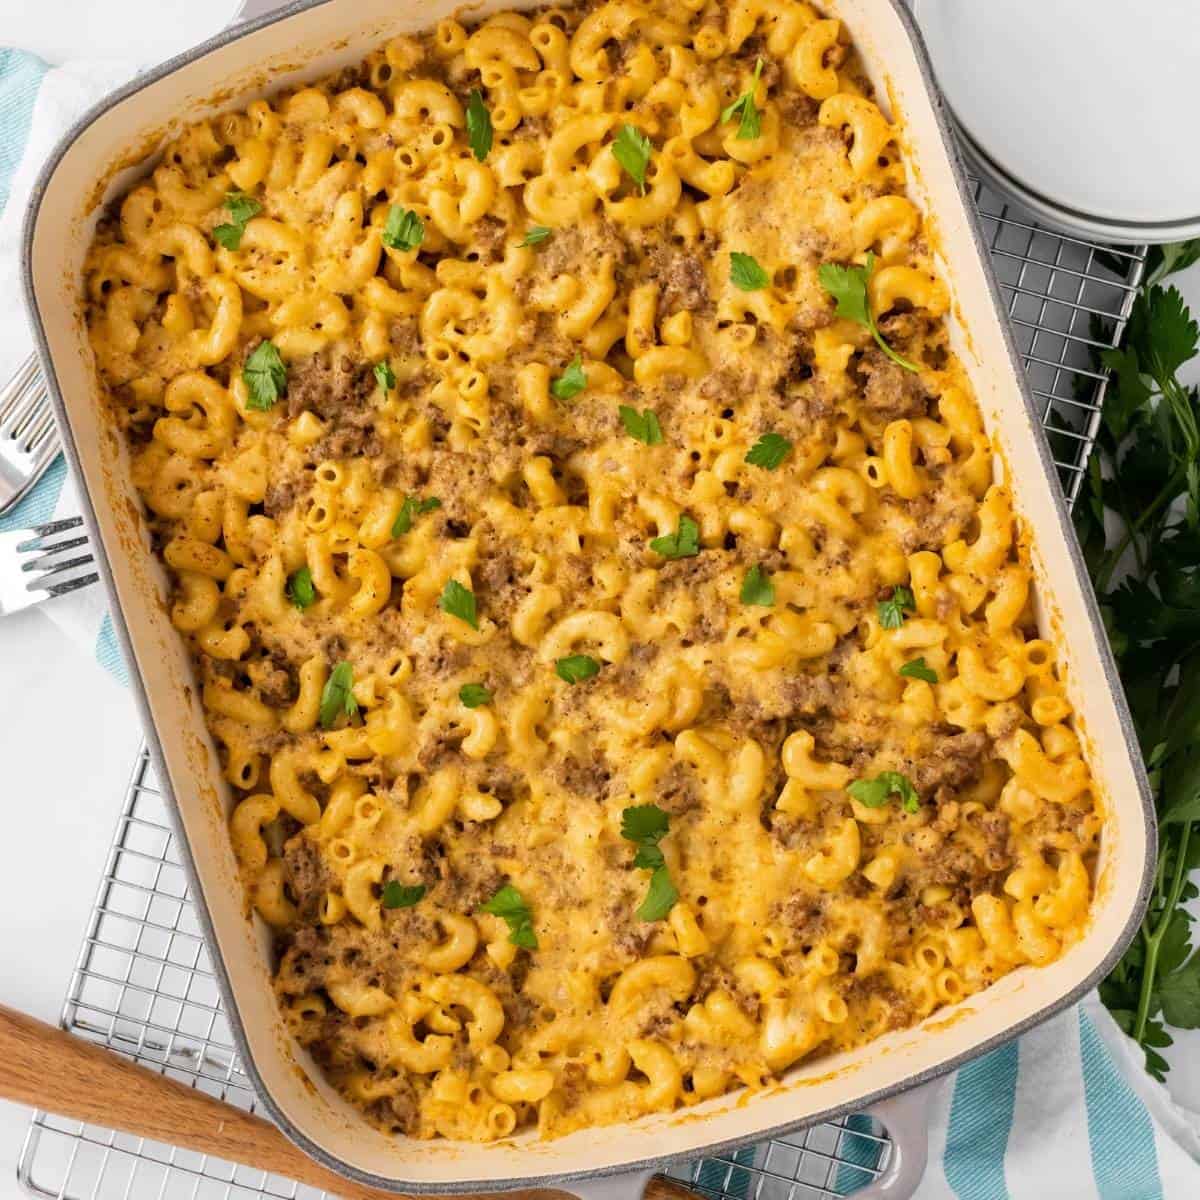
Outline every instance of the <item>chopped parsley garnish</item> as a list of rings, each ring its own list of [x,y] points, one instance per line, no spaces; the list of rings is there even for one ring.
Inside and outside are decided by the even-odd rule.
[[[621,128],[611,146],[612,153],[622,168],[640,188],[643,195],[646,190],[646,174],[652,150],[652,146],[648,137],[631,124],[625,123]]]
[[[877,602],[877,613],[880,625],[885,629],[892,630],[900,628],[904,622],[906,610],[915,611],[915,599],[911,590],[903,586],[895,586],[891,598]]]
[[[474,629],[478,629],[478,623],[475,594],[455,580],[448,580],[438,601],[438,607],[444,612],[462,620]]]
[[[319,720],[322,728],[331,729],[340,716],[354,717],[358,712],[358,705],[353,694],[353,669],[350,663],[343,661],[335,666],[324,686],[319,704]]]
[[[403,252],[411,251],[421,244],[424,238],[425,230],[422,220],[415,211],[393,204],[389,208],[382,239],[384,246]]]
[[[500,888],[490,900],[481,906],[481,910],[501,918],[509,925],[509,943],[531,950],[538,948],[538,941],[532,926],[532,913],[527,903],[517,889],[509,883]]]
[[[386,392],[395,386],[396,380],[394,372],[386,360],[375,364],[373,368],[374,377],[382,390]]]
[[[414,906],[423,898],[426,892],[426,888],[424,884],[412,885],[405,885],[393,880],[387,882],[382,889],[381,901],[384,908],[389,909],[400,909]]]
[[[721,124],[727,123],[736,117],[740,119],[736,136],[738,140],[753,140],[761,135],[761,116],[754,99],[764,66],[763,59],[758,57],[750,87],[732,103],[722,110],[720,117]]]
[[[472,709],[491,703],[494,694],[484,685],[479,683],[469,683],[463,685],[459,690],[458,696],[462,704],[468,708]]]
[[[315,603],[316,593],[310,568],[306,566],[299,569],[290,576],[287,582],[286,593],[289,600],[296,608],[302,611]]]
[[[740,592],[740,599],[743,604],[751,606],[772,607],[775,602],[775,590],[770,578],[759,564],[754,564],[746,573]]]
[[[851,783],[847,789],[850,795],[865,806],[871,808],[880,808],[885,806],[892,795],[899,796],[903,811],[916,814],[919,810],[920,802],[916,789],[905,775],[894,771],[883,771],[872,780],[859,780]]]
[[[820,265],[818,276],[821,285],[836,302],[836,315],[851,320],[867,329],[883,352],[898,365],[907,370],[916,372],[919,368],[895,352],[884,339],[877,326],[869,305],[868,282],[874,268],[874,253],[869,252],[864,266],[846,266],[834,263]]]
[[[760,436],[747,453],[744,462],[770,470],[776,470],[792,452],[793,444],[789,439],[777,433],[769,432]]]
[[[664,919],[678,899],[678,892],[670,877],[659,843],[669,831],[669,815],[657,805],[651,804],[625,808],[622,813],[621,836],[635,843],[638,847],[633,864],[637,868],[652,871],[648,893],[637,911],[637,916],[644,921],[654,921]]]
[[[931,684],[939,682],[937,673],[927,665],[925,658],[921,656],[907,662],[899,668],[899,674],[904,677],[921,680]]]
[[[243,367],[242,376],[248,390],[247,408],[254,411],[268,411],[284,392],[287,384],[287,371],[276,346],[270,340],[263,340],[247,358]]]
[[[757,261],[753,256],[742,252],[735,251],[730,253],[730,279],[734,286],[743,291],[749,292],[763,289],[771,283],[771,276]]]
[[[587,384],[586,374],[582,366],[581,356],[576,355],[571,361],[562,375],[552,381],[550,388],[551,392],[557,399],[565,401],[570,400],[584,390]]]
[[[229,250],[238,250],[247,222],[262,210],[261,204],[252,197],[241,191],[232,191],[226,194],[224,203],[232,221],[215,226],[211,232],[220,245]]]
[[[601,668],[600,662],[588,655],[571,655],[556,660],[555,668],[558,676],[568,684],[574,684],[582,682],[597,675]]]
[[[619,409],[620,418],[627,433],[638,441],[648,445],[658,445],[663,443],[662,431],[656,413],[650,409],[646,409],[641,413],[631,406],[621,405]]]
[[[543,226],[532,226],[526,232],[521,244],[523,246],[535,246],[545,241],[551,237],[553,232],[551,228]]]
[[[410,532],[416,517],[437,509],[441,507],[441,500],[435,497],[431,497],[423,499],[406,494],[391,530],[391,536],[395,538]]]
[[[695,556],[699,554],[699,528],[696,522],[685,513],[680,515],[676,532],[651,539],[650,549],[667,559],[672,560]]]
[[[473,89],[469,95],[466,111],[466,122],[469,145],[476,160],[482,162],[491,150],[493,142],[493,129],[491,117],[479,89]]]

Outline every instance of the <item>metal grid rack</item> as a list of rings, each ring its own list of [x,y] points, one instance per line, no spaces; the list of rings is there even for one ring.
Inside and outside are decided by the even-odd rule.
[[[254,1094],[237,1058],[205,946],[174,847],[165,805],[144,750],[131,780],[108,865],[61,1019],[65,1028],[240,1107],[254,1109]],[[1052,234],[979,185],[975,194],[992,258],[1069,503],[1078,493],[1098,426],[1105,384],[1095,355],[1119,339],[1144,268],[1144,249],[1114,249]],[[319,1193],[281,1178],[117,1132],[36,1113],[18,1164],[18,1179],[30,1194],[48,1200],[229,1200],[317,1200]],[[719,1200],[830,1200],[860,1188],[885,1170],[891,1147],[886,1131],[864,1117],[849,1117],[725,1157],[687,1163],[671,1173]]]

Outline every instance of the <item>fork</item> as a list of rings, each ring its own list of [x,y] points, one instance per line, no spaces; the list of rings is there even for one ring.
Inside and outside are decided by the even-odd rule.
[[[13,506],[41,477],[59,452],[59,443],[47,390],[36,356],[30,355],[0,392],[0,516]]]
[[[0,616],[11,614],[50,598],[86,587],[96,582],[100,576],[95,571],[84,573],[86,568],[94,566],[96,561],[90,552],[64,558],[59,556],[89,545],[82,518],[72,517],[24,529],[0,534]]]

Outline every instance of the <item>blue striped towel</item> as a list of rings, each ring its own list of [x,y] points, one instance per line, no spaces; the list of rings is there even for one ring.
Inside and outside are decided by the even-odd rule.
[[[1144,1075],[1140,1055],[1093,996],[1025,1036],[967,1066],[930,1088],[930,1166],[918,1195],[927,1200],[1200,1200],[1200,1120],[1174,1105],[1165,1089]],[[17,294],[17,250],[21,216],[35,172],[64,128],[95,99],[133,74],[128,64],[69,64],[52,70],[29,54],[0,50],[0,294]],[[125,672],[98,588],[47,604],[45,611],[112,671]],[[77,511],[73,485],[60,461],[12,515],[0,520],[0,531]],[[8,318],[0,327],[0,377],[5,377],[28,352],[31,340],[23,323]],[[844,1139],[842,1155],[871,1167],[871,1142]],[[849,1165],[841,1169],[836,1185],[846,1193],[865,1183],[868,1176]],[[714,1187],[728,1176],[722,1166],[712,1180]]]

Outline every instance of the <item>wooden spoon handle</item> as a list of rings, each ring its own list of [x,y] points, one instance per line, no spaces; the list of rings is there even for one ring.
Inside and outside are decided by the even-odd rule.
[[[6,1006],[0,1005],[0,1097],[67,1117],[206,1154],[295,1180],[350,1200],[397,1200],[397,1195],[352,1182],[317,1164],[267,1121]],[[695,1195],[670,1181],[654,1178],[645,1192],[646,1200],[678,1200]],[[536,1189],[504,1194],[507,1200],[572,1200],[568,1193],[551,1189]]]

